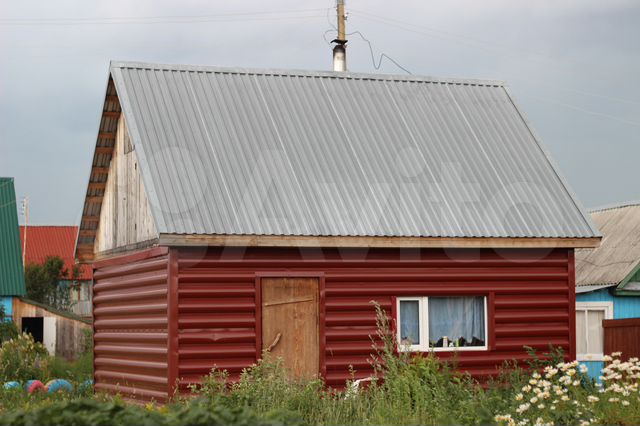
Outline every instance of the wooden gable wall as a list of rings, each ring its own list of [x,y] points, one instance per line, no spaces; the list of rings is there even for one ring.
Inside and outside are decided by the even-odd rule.
[[[104,197],[102,201],[99,224],[94,247],[94,253],[98,254],[107,252],[122,251],[150,245],[156,240],[158,236],[140,173],[135,151],[128,132],[124,116],[121,115],[118,122],[115,147],[109,168]]]

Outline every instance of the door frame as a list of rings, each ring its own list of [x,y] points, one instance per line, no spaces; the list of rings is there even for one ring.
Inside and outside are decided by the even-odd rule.
[[[326,379],[325,349],[326,347],[325,322],[325,273],[321,271],[298,271],[285,270],[283,271],[261,271],[255,273],[255,323],[256,361],[261,359],[262,355],[262,293],[261,291],[263,278],[318,278],[318,308],[319,358],[318,373],[321,378]]]

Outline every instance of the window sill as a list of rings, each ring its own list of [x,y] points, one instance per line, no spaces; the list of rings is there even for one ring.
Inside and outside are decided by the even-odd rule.
[[[454,352],[477,351],[487,351],[489,347],[485,346],[480,347],[466,347],[448,348],[440,347],[436,348],[420,347],[415,347],[403,348],[399,347],[399,352],[437,352],[441,353]]]
[[[581,362],[596,361],[600,361],[600,362],[604,361],[604,354],[579,354],[576,356],[576,360]]]

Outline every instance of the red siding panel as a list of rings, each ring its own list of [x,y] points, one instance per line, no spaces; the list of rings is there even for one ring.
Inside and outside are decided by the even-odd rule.
[[[169,275],[167,249],[154,249],[149,251],[121,257],[94,264],[94,276],[95,282],[93,304],[94,328],[94,377],[97,390],[119,393],[126,397],[142,400],[163,400],[167,397],[169,381],[168,356],[168,279]]]
[[[574,353],[572,306],[574,301],[572,251],[567,249],[547,250],[526,249],[494,250],[407,250],[383,249],[357,250],[262,248],[212,248],[207,251],[183,248],[176,250],[178,260],[178,332],[179,340],[178,379],[182,390],[215,367],[228,369],[232,377],[237,377],[241,370],[256,361],[261,349],[259,276],[267,275],[317,274],[321,279],[320,333],[321,353],[319,370],[330,386],[343,386],[353,367],[358,378],[372,374],[370,362],[371,338],[376,333],[375,312],[370,302],[375,299],[390,316],[395,310],[394,299],[401,296],[458,295],[487,295],[489,334],[489,350],[462,352],[456,356],[459,367],[479,377],[495,374],[505,359],[523,362],[528,358],[523,345],[546,351],[549,343],[563,347],[569,355]],[[451,358],[452,353],[438,353],[442,358]]]

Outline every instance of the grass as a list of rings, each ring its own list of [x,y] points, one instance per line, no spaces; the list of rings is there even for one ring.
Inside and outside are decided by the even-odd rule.
[[[93,356],[91,352],[85,352],[79,356],[77,360],[69,361],[59,357],[51,358],[48,363],[48,376],[51,378],[56,378],[65,379],[71,381],[81,382],[92,379],[93,371]]]

